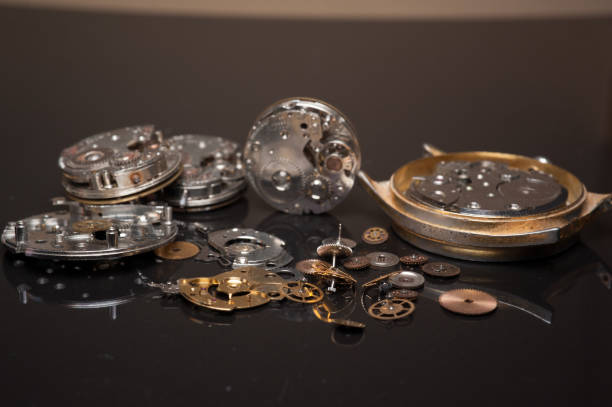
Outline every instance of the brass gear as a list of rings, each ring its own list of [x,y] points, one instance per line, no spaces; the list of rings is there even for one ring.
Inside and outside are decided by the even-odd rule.
[[[415,310],[415,306],[411,301],[400,298],[394,298],[390,299],[384,299],[373,304],[368,309],[368,314],[374,318],[381,320],[393,320],[403,318],[409,316]]]

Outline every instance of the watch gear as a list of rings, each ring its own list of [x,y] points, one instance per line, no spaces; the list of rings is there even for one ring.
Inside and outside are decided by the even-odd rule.
[[[366,256],[353,256],[346,259],[342,262],[343,267],[349,270],[362,270],[367,268],[370,266],[370,262]]]
[[[362,237],[363,241],[367,243],[372,245],[381,244],[387,241],[389,237],[388,232],[384,228],[380,227],[370,227],[363,232]]]
[[[295,302],[306,303],[315,303],[323,300],[324,294],[321,289],[314,285],[306,282],[299,281],[287,282],[283,287],[283,291],[286,298],[290,300]]]
[[[69,196],[87,203],[114,203],[132,200],[152,193],[172,182],[179,175],[182,168],[180,152],[170,150],[161,133],[152,125],[143,125],[123,128],[91,136],[63,150],[59,159],[59,165],[63,174],[62,183]]]
[[[370,263],[370,267],[377,269],[384,269],[388,268],[393,267],[399,263],[399,259],[398,256],[392,253],[384,252],[373,252],[366,255]]]
[[[54,206],[64,206],[68,208],[29,217],[15,222],[9,222],[2,235],[2,243],[12,251],[31,257],[70,260],[91,260],[114,259],[154,250],[171,242],[175,237],[178,230],[176,224],[172,219],[172,208],[165,206],[133,205],[86,205],[56,197],[53,201]]]
[[[341,243],[346,246],[347,246],[352,249],[354,249],[357,245],[357,244],[354,240],[347,238],[342,237],[344,238],[341,238]],[[330,237],[322,240],[321,244],[325,245],[327,244],[331,244],[337,242],[337,237]]]
[[[390,290],[386,293],[387,298],[397,298],[406,299],[412,301],[416,300],[419,296],[419,292],[414,290],[403,288],[399,288],[401,289],[394,289]]]
[[[424,285],[425,281],[424,277],[420,274],[415,272],[409,271],[401,271],[389,277],[389,281],[393,286],[401,288],[414,289],[420,288]]]
[[[459,267],[448,263],[438,262],[434,262],[423,265],[422,269],[424,273],[434,277],[454,277],[459,275],[461,271]]]
[[[302,260],[296,263],[296,269],[301,272],[307,275],[325,271],[331,267],[331,264],[321,260],[317,259],[305,259],[307,260]]]
[[[439,304],[444,308],[452,312],[464,315],[481,315],[489,313],[493,311],[497,308],[498,302],[496,298],[485,292],[474,289],[455,289],[443,293],[438,299]]]
[[[172,184],[163,190],[163,199],[174,207],[191,212],[212,210],[232,203],[239,197],[246,187],[246,181],[242,159],[242,155],[237,144],[223,138],[203,135],[188,134],[184,135],[174,135],[168,140],[169,150],[181,153],[183,158],[183,174]]]
[[[415,266],[419,266],[425,264],[429,259],[428,257],[421,254],[418,254],[414,253],[412,254],[400,257],[400,262],[405,265],[408,266],[414,267]]]
[[[414,311],[415,307],[411,301],[400,298],[394,298],[390,299],[384,299],[373,304],[368,309],[368,314],[374,318],[382,320],[393,320],[403,318],[409,316]]]
[[[259,196],[276,209],[293,214],[323,213],[332,209],[346,197],[354,185],[356,174],[360,167],[361,155],[353,127],[339,110],[323,101],[311,98],[291,98],[279,101],[269,107],[257,117],[248,136],[244,151],[245,164],[248,181]]]

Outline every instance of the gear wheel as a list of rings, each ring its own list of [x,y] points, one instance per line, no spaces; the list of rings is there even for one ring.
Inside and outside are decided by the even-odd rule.
[[[281,158],[270,161],[260,172],[257,177],[257,181],[261,189],[266,191],[266,199],[272,201],[275,205],[282,204],[287,205],[299,198],[305,186],[304,181],[305,181],[303,172],[299,167],[287,160]]]
[[[106,148],[94,148],[88,147],[85,149],[77,152],[66,160],[65,166],[71,168],[81,170],[96,170],[106,167],[114,153],[112,149]]]
[[[305,195],[313,202],[317,203],[321,203],[327,201],[333,194],[333,190],[332,185],[327,177],[319,175],[313,175],[304,179],[304,187]]]

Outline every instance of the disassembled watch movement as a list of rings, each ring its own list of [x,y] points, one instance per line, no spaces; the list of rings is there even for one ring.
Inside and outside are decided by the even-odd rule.
[[[293,260],[292,256],[285,250],[285,242],[277,237],[270,234],[252,229],[240,228],[234,228],[230,229],[220,230],[208,233],[208,245],[219,253],[210,253],[212,259],[216,257],[221,257],[231,262],[232,268],[239,268],[247,266],[260,267],[267,269],[273,269],[285,266]]]
[[[242,155],[237,144],[223,138],[203,135],[190,135],[173,135],[168,141],[170,151],[176,151],[181,153],[183,158],[183,172],[176,182],[163,189],[163,199],[172,206],[187,211],[205,211],[215,209],[229,204],[239,197],[246,186],[246,181],[242,161]]]
[[[181,153],[170,149],[164,140],[161,132],[156,130],[153,124],[123,128],[91,136],[62,151],[59,161],[59,165],[63,173],[62,183],[68,195],[73,199],[92,204],[106,204],[130,201],[157,191],[173,182],[181,174]]]
[[[255,191],[269,204],[278,210],[295,214],[322,213],[330,210],[346,197],[354,185],[355,177],[361,162],[361,153],[354,129],[346,117],[336,108],[320,100],[309,98],[290,98],[275,103],[258,116],[248,136],[244,152],[245,163],[248,180]]]
[[[496,261],[522,260],[555,254],[567,248],[576,240],[578,232],[593,214],[611,208],[612,195],[587,192],[585,187],[575,176],[545,160],[495,152],[473,152],[445,153],[429,145],[424,146],[430,156],[410,162],[396,171],[388,181],[375,182],[362,171],[358,174],[363,186],[375,197],[392,220],[395,231],[404,239],[418,247],[436,253],[467,260]]]
[[[30,217],[14,222],[9,222],[2,233],[2,242],[11,250],[31,257],[68,260],[90,260],[113,259],[150,251],[167,244],[173,240],[177,233],[177,226],[172,220],[172,208],[167,206],[131,205],[86,205],[56,197],[52,203],[57,206],[67,206],[67,210],[62,209]]]

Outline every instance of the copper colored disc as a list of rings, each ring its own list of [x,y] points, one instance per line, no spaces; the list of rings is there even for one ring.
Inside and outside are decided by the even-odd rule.
[[[154,251],[155,255],[161,258],[169,260],[182,260],[190,258],[195,256],[200,252],[200,248],[196,245],[190,242],[184,241],[175,241],[165,246],[158,248]]]
[[[323,272],[330,268],[331,264],[321,260],[317,259],[306,259],[308,260],[303,260],[296,263],[296,269],[304,274],[314,274],[319,272]]]
[[[366,268],[369,267],[370,263],[367,257],[365,256],[354,256],[348,258],[342,262],[342,264],[346,269],[351,270],[361,270]]]
[[[405,265],[410,266],[417,266],[425,264],[428,260],[429,260],[427,256],[422,255],[420,254],[414,253],[412,254],[400,257],[400,261]]]
[[[479,290],[473,289],[457,289],[455,290],[448,291],[441,295],[438,300],[441,306],[449,311],[464,315],[481,315],[489,313],[496,309],[498,304],[497,299],[489,294]]]

